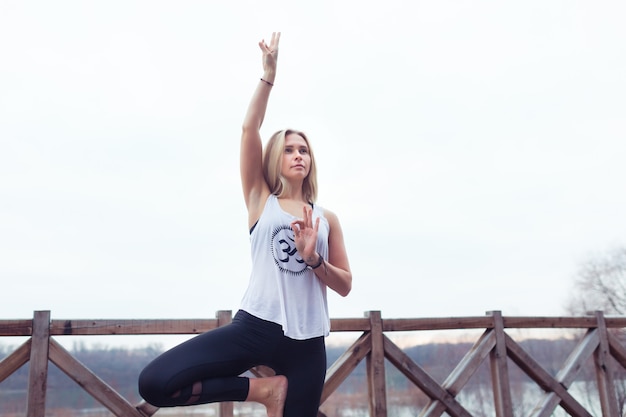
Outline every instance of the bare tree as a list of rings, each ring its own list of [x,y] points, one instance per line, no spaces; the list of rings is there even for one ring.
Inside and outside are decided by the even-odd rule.
[[[606,314],[626,315],[626,247],[618,247],[596,256],[591,257],[583,263],[577,274],[573,295],[567,308],[571,314],[584,314],[598,310],[602,310]]]
[[[608,250],[605,252],[588,258],[581,266],[577,274],[573,294],[567,308],[568,312],[574,315],[591,313],[599,310],[608,315],[626,315],[626,245]],[[620,415],[624,415],[626,404],[626,380],[623,369],[619,368],[614,376],[614,380]],[[626,332],[621,329],[614,329],[613,333],[624,342],[626,338]],[[586,383],[594,384],[589,379]]]

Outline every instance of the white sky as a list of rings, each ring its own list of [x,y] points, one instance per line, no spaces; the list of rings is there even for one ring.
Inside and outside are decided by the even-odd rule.
[[[339,214],[353,271],[354,287],[348,298],[330,297],[332,317],[361,317],[365,310],[381,310],[384,317],[481,315],[492,309],[507,315],[562,315],[580,261],[626,241],[626,122],[626,3],[619,1],[365,1],[265,2],[237,1],[0,2],[0,319],[32,317],[34,310],[51,310],[52,318],[212,318],[217,310],[236,310],[247,283],[250,265],[245,208],[239,185],[238,150],[241,121],[262,70],[257,42],[275,30],[283,31],[278,74],[264,127],[264,135],[289,126],[309,132],[319,163],[321,192],[318,203]]]

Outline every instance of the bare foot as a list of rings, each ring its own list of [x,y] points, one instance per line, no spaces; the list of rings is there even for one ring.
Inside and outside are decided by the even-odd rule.
[[[282,417],[288,388],[288,381],[286,377],[282,375],[260,378],[250,378],[250,384],[249,393],[246,400],[261,403],[266,407],[268,417]]]

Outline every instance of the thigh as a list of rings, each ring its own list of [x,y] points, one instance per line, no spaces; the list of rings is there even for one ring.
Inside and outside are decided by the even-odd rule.
[[[165,352],[148,365],[144,370],[144,378],[159,382],[163,389],[174,391],[195,381],[211,377],[237,376],[264,360],[274,347],[272,336],[265,331],[261,331],[254,323],[255,317],[243,317],[238,314],[230,324],[207,332],[197,336]]]
[[[324,337],[302,341],[288,340],[281,348],[280,362],[276,366],[278,373],[285,375],[288,379],[288,391],[284,413],[284,417],[316,417],[324,384],[326,369],[326,355]]]

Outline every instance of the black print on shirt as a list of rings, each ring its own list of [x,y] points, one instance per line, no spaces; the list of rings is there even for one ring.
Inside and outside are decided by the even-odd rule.
[[[283,272],[293,275],[302,275],[307,271],[305,262],[298,254],[295,244],[293,231],[290,226],[280,226],[273,230],[271,238],[271,249],[274,261],[278,268]]]

